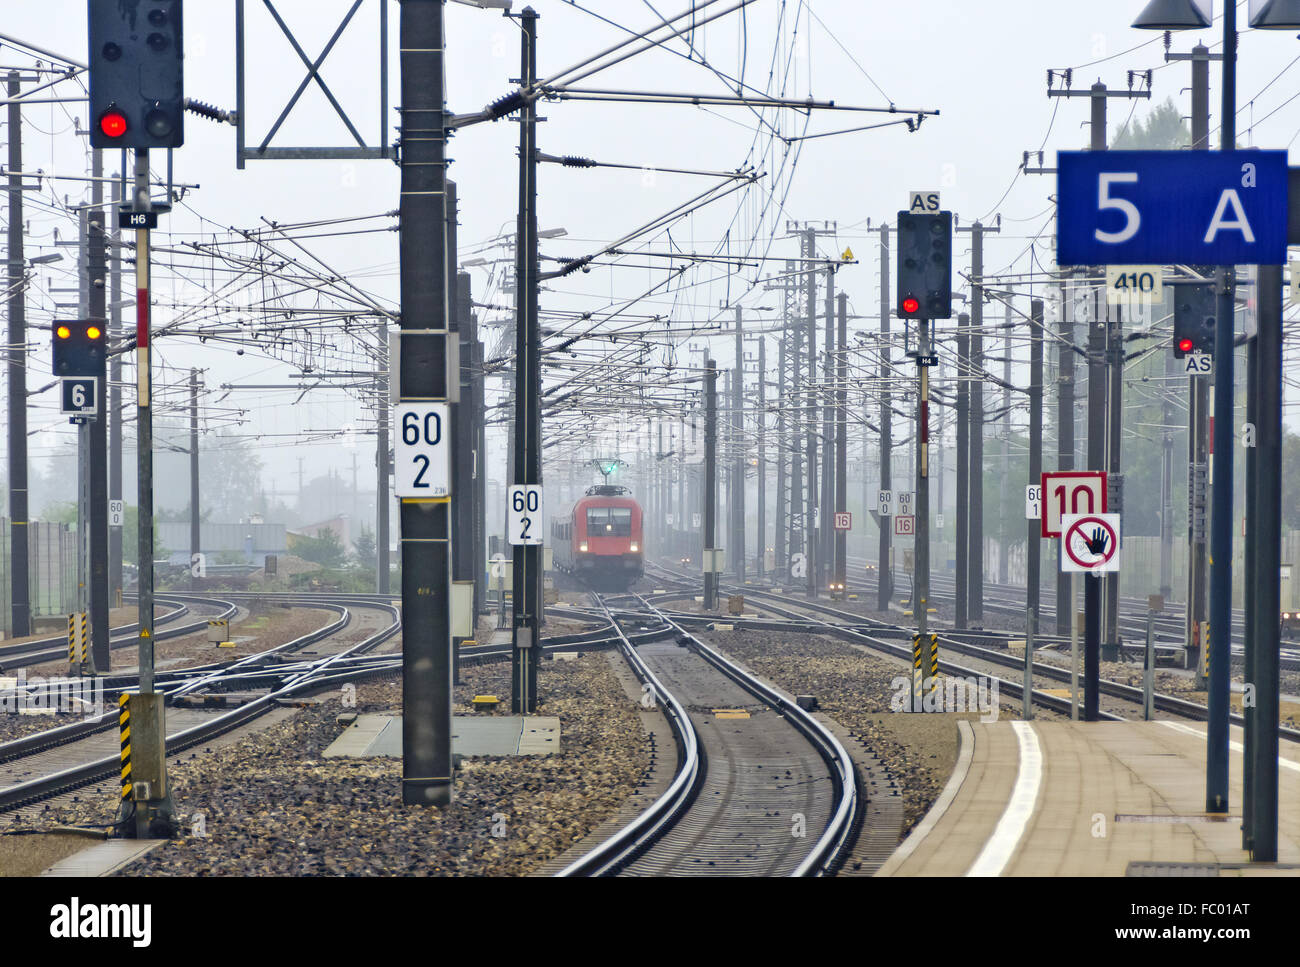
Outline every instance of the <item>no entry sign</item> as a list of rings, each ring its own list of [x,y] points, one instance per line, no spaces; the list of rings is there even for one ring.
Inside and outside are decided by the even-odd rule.
[[[1062,545],[1061,566],[1063,572],[1119,572],[1120,514],[1071,514],[1062,516]]]

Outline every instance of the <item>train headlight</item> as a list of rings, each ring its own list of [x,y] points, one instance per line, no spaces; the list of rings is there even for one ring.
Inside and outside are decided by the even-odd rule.
[[[579,544],[579,551],[584,553],[588,551],[588,545],[585,541]]]
[[[639,544],[636,542],[632,542],[630,545],[631,552],[639,552]]]
[[[1282,616],[1284,620],[1288,620],[1291,618],[1291,614],[1289,613],[1284,612]]]

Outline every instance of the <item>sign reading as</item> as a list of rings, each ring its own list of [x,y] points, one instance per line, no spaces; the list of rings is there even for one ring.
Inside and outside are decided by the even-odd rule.
[[[1289,206],[1288,164],[1286,151],[1248,150],[1219,152],[1122,151],[1058,152],[1058,264],[1063,265],[1213,265],[1286,264]]]
[[[543,527],[544,513],[543,490],[540,485],[512,485],[508,488],[507,501],[507,530],[508,542],[513,546],[543,545]]]
[[[394,488],[398,498],[435,498],[449,496],[451,472],[449,428],[450,424],[450,403],[399,403],[395,409],[394,424],[397,430],[395,445]]]
[[[1061,537],[1062,519],[1066,514],[1103,513],[1107,510],[1106,474],[1102,472],[1082,471],[1043,473],[1041,488],[1042,495],[1041,536],[1047,538]]]
[[[1213,354],[1201,352],[1191,352],[1184,357],[1183,362],[1185,373],[1192,376],[1207,376],[1213,374]]]

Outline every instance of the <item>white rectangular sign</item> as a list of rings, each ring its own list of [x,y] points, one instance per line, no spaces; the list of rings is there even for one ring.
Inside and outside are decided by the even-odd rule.
[[[881,489],[878,493],[878,512],[880,516],[885,517],[893,516],[893,491]]]
[[[398,498],[433,498],[449,496],[451,474],[450,403],[404,402],[394,407],[394,425],[396,437],[394,444],[394,489]]]
[[[908,214],[933,214],[941,211],[940,193],[936,191],[910,191],[909,195]]]
[[[1026,490],[1025,516],[1027,520],[1041,520],[1041,485],[1027,485]]]
[[[124,525],[124,501],[120,499],[109,501],[109,525],[119,527]]]
[[[1290,272],[1288,286],[1289,295],[1290,299],[1293,304],[1300,304],[1300,260],[1292,260],[1288,263]]]
[[[512,485],[508,488],[507,499],[507,531],[508,543],[514,546],[540,545],[544,543],[544,507],[543,490],[541,485]]]
[[[1185,355],[1183,361],[1185,373],[1192,376],[1208,376],[1213,374],[1213,355],[1209,353],[1193,352]]]
[[[1062,517],[1067,514],[1081,514],[1104,513],[1107,509],[1106,473],[1093,471],[1066,471],[1043,474],[1042,483],[1044,491],[1041,535],[1046,538],[1060,537]]]
[[[1107,265],[1106,295],[1108,305],[1149,305],[1160,304],[1163,300],[1163,267],[1142,265]]]
[[[896,495],[898,501],[899,513],[904,516],[912,516],[914,503],[914,493],[910,492],[898,492]]]

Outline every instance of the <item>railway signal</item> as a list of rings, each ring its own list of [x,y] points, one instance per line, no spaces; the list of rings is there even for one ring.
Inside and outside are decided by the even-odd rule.
[[[1217,297],[1211,282],[1177,286],[1177,293],[1174,303],[1174,357],[1180,359],[1195,353],[1213,355],[1216,333],[1216,313]]]
[[[897,316],[906,319],[951,319],[952,283],[952,212],[941,211],[922,214],[898,212],[898,223]]]
[[[144,4],[89,3],[89,68],[90,136],[92,148],[179,148],[184,142],[182,0],[148,0]]]
[[[53,374],[62,377],[97,377],[104,369],[106,360],[105,335],[101,322],[94,320],[65,320],[52,323]]]

